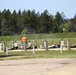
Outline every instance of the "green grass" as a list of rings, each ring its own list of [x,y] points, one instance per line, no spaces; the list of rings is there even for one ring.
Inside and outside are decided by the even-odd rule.
[[[18,52],[9,52],[9,55],[8,56],[4,54],[6,53],[4,52],[0,53],[0,60],[8,60],[17,59],[21,59],[36,58],[76,58],[76,51],[71,50],[73,51],[70,50],[68,51],[63,51],[63,55],[62,53],[61,55],[59,51],[35,51],[37,52],[33,55],[32,51],[28,51],[24,52],[26,51]],[[32,42],[33,46],[37,44],[38,49],[40,46],[41,45],[43,44],[43,40],[47,39],[46,40],[48,41],[48,45],[51,45],[55,43],[58,44],[60,44],[60,40],[63,39],[64,41],[64,45],[67,45],[67,40],[70,40],[70,43],[71,45],[76,44],[76,33],[57,33],[53,34],[27,34],[28,40],[30,40]],[[12,43],[15,39],[17,41],[19,48],[21,45],[21,38],[24,36],[22,35],[17,35],[13,36],[0,36],[0,42],[3,42],[1,43],[6,42],[8,47],[12,47]]]
[[[28,40],[31,40],[32,44],[35,45],[36,45],[36,41],[37,43],[38,48],[42,43],[42,41],[46,39],[47,40],[49,45],[55,44],[53,43],[59,44],[61,39],[63,39],[65,41],[65,45],[67,45],[67,40],[70,40],[71,44],[72,45],[76,43],[76,33],[56,33],[54,34],[27,34]],[[3,42],[1,43],[6,42],[8,47],[12,47],[12,43],[15,39],[17,41],[19,46],[21,46],[21,38],[24,36],[22,35],[17,35],[13,36],[0,36],[0,42]]]
[[[66,38],[70,39],[68,38],[75,38],[76,37],[76,33],[74,32],[72,33],[61,33],[49,34],[27,34],[28,39],[33,40],[37,39],[35,40],[40,39],[49,39],[58,38],[62,39]],[[22,35],[15,35],[13,36],[0,36],[0,41],[9,41],[18,40],[22,40],[20,39],[24,36]]]
[[[9,52],[9,55],[5,55],[5,52],[0,53],[0,60],[14,60],[25,59],[38,58],[76,58],[76,51],[74,50],[70,50],[66,51],[63,51],[62,55],[61,53],[60,55],[60,51],[36,51],[34,55],[32,51],[25,51],[17,52],[19,51],[15,52]]]

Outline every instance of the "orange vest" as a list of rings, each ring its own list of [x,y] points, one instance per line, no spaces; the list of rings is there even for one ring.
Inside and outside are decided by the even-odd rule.
[[[23,37],[22,40],[22,42],[27,42],[27,37]]]

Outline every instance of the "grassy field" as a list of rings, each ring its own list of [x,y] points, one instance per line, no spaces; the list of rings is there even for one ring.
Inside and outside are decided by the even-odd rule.
[[[72,45],[76,43],[76,33],[56,33],[54,34],[27,34],[28,40],[30,40],[31,41],[33,45],[37,45],[39,48],[42,43],[43,45],[43,40],[47,39],[45,40],[47,40],[49,45],[51,45],[55,43],[58,44],[60,44],[60,40],[63,39],[66,46],[67,42],[67,40],[70,40],[71,44]],[[21,37],[22,39],[23,35],[16,35],[14,36],[0,36],[0,42],[3,42],[1,43],[6,42],[8,47],[12,47],[12,44],[15,39],[20,47],[21,45]]]
[[[34,53],[33,55],[32,51],[28,51],[24,52],[26,51],[18,52],[9,52],[9,55],[7,55],[9,56],[5,55],[5,52],[1,52],[0,55],[0,60],[7,60],[11,59],[9,60],[16,59],[21,59],[36,58],[76,58],[76,51],[71,50],[73,51],[69,50],[67,51],[63,51],[63,55],[62,53],[61,55],[59,51],[36,51],[35,55]],[[41,47],[39,46],[43,44],[43,40],[47,39],[46,40],[48,41],[48,45],[51,45],[55,43],[58,44],[56,45],[60,44],[60,40],[63,39],[64,41],[64,45],[67,45],[67,40],[70,40],[70,44],[72,45],[76,44],[76,33],[58,33],[54,34],[27,34],[28,40],[30,40],[32,42],[33,46],[36,45],[38,46],[36,47]],[[17,41],[19,48],[21,45],[21,39],[23,35],[16,35],[14,36],[0,36],[0,41],[1,43],[6,42],[6,43],[8,47],[12,47],[12,43],[15,39]]]
[[[61,53],[60,55],[60,51],[36,51],[34,55],[32,51],[23,51],[19,52],[17,51],[13,52],[9,52],[9,55],[6,55],[5,52],[0,53],[0,60],[14,60],[25,59],[38,58],[76,58],[76,51],[72,50],[67,50],[69,51],[63,51],[62,55]]]

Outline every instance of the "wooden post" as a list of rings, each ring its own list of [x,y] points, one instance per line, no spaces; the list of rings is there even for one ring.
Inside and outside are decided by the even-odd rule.
[[[25,42],[23,42],[23,48],[26,52],[26,47],[27,43]]]
[[[2,43],[0,41],[0,52],[2,52]]]
[[[70,40],[67,40],[67,49],[70,50]]]
[[[60,53],[62,54],[63,47],[64,46],[60,45]]]
[[[44,43],[45,45],[45,49],[48,50],[48,43],[45,39]]]
[[[33,54],[35,54],[35,49],[33,45]]]
[[[3,51],[6,52],[6,43],[4,41],[3,46]]]
[[[64,42],[65,41],[61,40],[60,47],[60,52],[62,55],[63,45],[64,47]]]
[[[40,45],[40,49],[42,49],[42,45]]]
[[[6,47],[6,55],[8,55],[8,47]]]
[[[48,42],[46,40],[46,50],[48,50]]]

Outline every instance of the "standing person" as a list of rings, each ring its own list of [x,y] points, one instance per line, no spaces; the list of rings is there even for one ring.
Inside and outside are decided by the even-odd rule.
[[[22,37],[23,49],[26,50],[27,40],[26,34],[25,33],[23,37]]]

